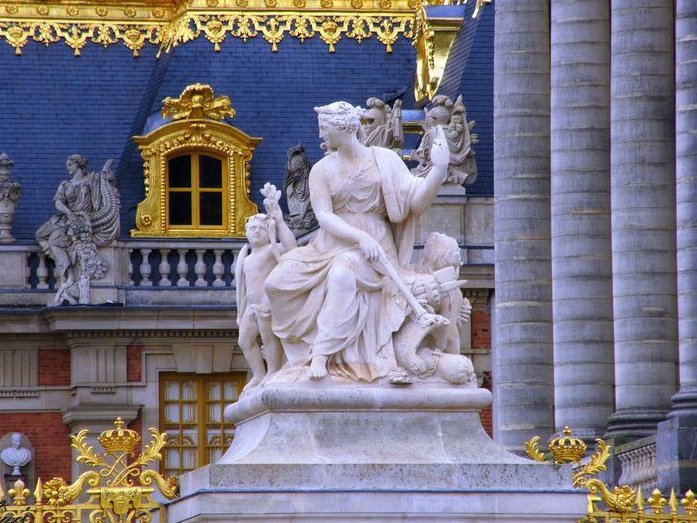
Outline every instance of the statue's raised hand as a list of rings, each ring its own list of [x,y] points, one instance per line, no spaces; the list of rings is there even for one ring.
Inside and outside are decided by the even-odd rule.
[[[270,218],[271,218],[275,221],[282,220],[282,212],[280,208],[279,201],[281,197],[281,191],[277,190],[274,185],[267,182],[260,191],[265,198],[263,202],[266,211]]]
[[[445,135],[441,126],[437,126],[436,136],[432,143],[430,154],[430,158],[433,165],[446,169],[449,163],[450,155],[449,147]]]

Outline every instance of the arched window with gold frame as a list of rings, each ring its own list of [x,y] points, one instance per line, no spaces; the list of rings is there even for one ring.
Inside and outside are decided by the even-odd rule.
[[[248,217],[258,212],[257,206],[249,199],[249,166],[254,148],[262,140],[251,136],[221,120],[226,116],[235,116],[228,97],[215,97],[209,85],[196,84],[186,88],[177,100],[168,98],[163,101],[162,115],[173,119],[143,136],[134,136],[134,140],[139,147],[144,161],[144,184],[146,197],[138,206],[136,214],[136,228],[131,230],[132,237],[203,237],[212,238],[244,236],[244,225]]]

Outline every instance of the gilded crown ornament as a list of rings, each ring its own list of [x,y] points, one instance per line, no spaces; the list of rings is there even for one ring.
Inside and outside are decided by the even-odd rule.
[[[169,117],[174,120],[191,119],[201,119],[206,118],[214,120],[221,120],[226,117],[234,117],[236,113],[232,108],[229,97],[225,96],[215,96],[212,87],[206,84],[197,83],[188,86],[183,90],[179,98],[175,99],[168,97],[163,100],[163,105],[161,113],[163,117]]]
[[[563,430],[564,436],[559,438],[553,438],[549,445],[550,451],[554,457],[555,463],[561,464],[578,463],[583,457],[586,451],[586,445],[581,439],[575,438],[571,438],[571,429],[566,425]]]
[[[113,453],[122,452],[133,453],[140,441],[140,435],[135,431],[123,428],[124,424],[119,416],[115,422],[116,429],[107,430],[103,431],[97,439],[107,453]]]

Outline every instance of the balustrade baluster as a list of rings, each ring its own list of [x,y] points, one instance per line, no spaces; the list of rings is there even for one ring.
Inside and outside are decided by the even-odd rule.
[[[214,287],[222,287],[226,285],[222,277],[224,273],[224,266],[222,262],[222,256],[224,251],[221,249],[214,250],[215,257],[215,261],[213,265],[213,273],[215,277],[213,284]]]
[[[133,268],[132,256],[134,251],[133,249],[129,249],[128,262],[128,285],[132,286],[136,284],[133,279],[134,266]]]
[[[159,286],[171,286],[172,283],[169,277],[171,271],[171,267],[168,261],[168,254],[170,253],[170,249],[160,249],[159,252],[161,256],[161,260],[159,266],[160,278],[159,282]]]
[[[142,257],[142,261],[140,265],[140,273],[142,277],[140,284],[142,286],[152,286],[153,282],[149,279],[152,271],[149,260],[149,256],[152,251],[149,249],[141,249]]]
[[[206,267],[203,258],[205,250],[201,249],[196,249],[195,251],[197,258],[194,269],[197,277],[195,284],[196,287],[203,287],[207,286],[207,282],[204,278],[206,273]]]
[[[186,255],[189,249],[179,249],[177,250],[179,257],[177,267],[177,273],[179,277],[177,284],[178,287],[188,287],[189,283],[187,279],[188,270],[188,266],[186,262]]]
[[[49,289],[48,279],[49,273],[46,262],[46,255],[42,252],[38,252],[38,265],[36,271],[37,282],[36,289]]]

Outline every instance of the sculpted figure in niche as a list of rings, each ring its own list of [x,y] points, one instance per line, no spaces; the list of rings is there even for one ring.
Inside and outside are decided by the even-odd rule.
[[[0,458],[5,464],[13,469],[12,474],[17,476],[21,474],[21,468],[28,464],[32,459],[32,452],[27,448],[22,446],[22,435],[19,433],[13,433],[11,436],[11,446],[6,448],[0,452]]]
[[[337,102],[317,109],[320,134],[330,152],[314,166],[310,174],[310,197],[320,227],[317,234],[308,245],[294,249],[283,256],[267,278],[265,288],[269,298],[274,333],[280,338],[291,367],[308,363],[307,376],[312,379],[321,379],[328,375],[353,381],[375,381],[396,367],[393,337],[406,323],[416,324],[421,331],[419,340],[431,329],[448,322],[445,318],[427,311],[418,303],[410,288],[415,279],[409,266],[414,243],[415,218],[431,204],[445,178],[449,154],[444,135],[434,139],[430,156],[433,167],[424,178],[413,177],[398,155],[387,149],[362,145],[357,136],[360,125],[359,110],[346,102]]]
[[[291,230],[303,232],[316,226],[317,222],[311,206],[308,180],[311,166],[303,145],[298,144],[290,148],[287,153],[286,173],[284,183],[284,190],[289,211],[288,222]]]
[[[438,132],[438,128],[442,128],[445,134],[450,154],[446,183],[455,183],[459,185],[471,185],[477,178],[477,166],[474,151],[472,147],[477,141],[476,135],[470,132],[475,123],[475,121],[467,122],[465,106],[460,95],[454,104],[451,99],[443,95],[434,96],[431,107],[426,113],[423,125],[424,133],[419,146],[413,153],[410,159],[418,161],[418,165],[412,170],[415,175],[421,177],[426,176],[432,167],[432,162],[430,156],[431,145]]]
[[[283,363],[283,350],[279,341],[272,332],[269,300],[264,290],[264,282],[282,254],[296,246],[295,237],[284,221],[279,205],[281,194],[273,185],[266,183],[261,192],[265,196],[264,203],[267,214],[258,214],[249,218],[246,227],[246,235],[249,243],[241,249],[235,268],[237,307],[237,321],[239,329],[239,344],[252,372],[252,378],[247,385],[247,389],[259,385],[267,373],[272,374],[279,370]],[[263,352],[257,340],[260,336],[263,346]],[[264,355],[266,360],[266,369],[264,363]]]
[[[378,146],[388,148],[400,153],[404,142],[403,138],[402,123],[401,100],[396,100],[392,108],[383,101],[377,98],[369,98],[366,102],[367,108],[361,111],[361,130],[359,134],[359,138],[362,143],[367,146]]]
[[[36,238],[44,253],[54,260],[57,272],[58,287],[53,304],[59,305],[66,301],[71,304],[88,304],[90,300],[90,279],[102,279],[108,268],[106,261],[99,255],[97,248],[111,244],[119,235],[119,195],[115,185],[114,172],[112,168],[113,160],[107,161],[101,173],[87,172],[87,160],[82,156],[75,154],[68,157],[66,166],[71,179],[61,182],[54,197],[54,203],[58,213],[40,227],[36,234]]]

